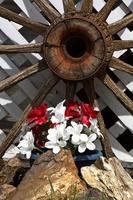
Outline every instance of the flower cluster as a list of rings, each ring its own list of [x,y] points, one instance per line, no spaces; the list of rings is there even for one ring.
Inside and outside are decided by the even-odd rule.
[[[86,103],[80,102],[75,102],[69,103],[66,107],[64,100],[55,107],[50,107],[49,109],[47,104],[43,104],[37,107],[33,108],[27,117],[27,122],[25,126],[24,124],[22,129],[25,135],[21,137],[18,145],[9,148],[3,157],[4,158],[11,157],[11,153],[16,151],[16,154],[20,153],[26,155],[27,160],[31,157],[31,153],[34,148],[37,148],[42,150],[47,148],[48,149],[52,149],[56,155],[62,148],[66,147],[73,148],[77,148],[79,153],[83,153],[86,149],[93,150],[95,149],[95,144],[93,143],[101,134],[97,124],[97,115],[99,111],[98,108],[94,108]],[[13,147],[16,150],[13,151]]]

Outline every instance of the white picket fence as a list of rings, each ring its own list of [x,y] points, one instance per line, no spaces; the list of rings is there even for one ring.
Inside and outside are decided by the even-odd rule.
[[[11,125],[19,118],[27,104],[33,99],[42,83],[51,76],[51,72],[48,69],[31,77],[23,81],[12,87],[12,88],[0,93],[0,134],[6,133]],[[119,101],[115,97],[112,92],[107,89],[98,79],[95,82],[96,91],[99,97],[99,102],[102,111],[107,107],[116,115],[118,120],[108,129],[109,132],[113,150],[118,158],[122,161],[126,162],[127,167],[133,166],[133,140],[132,142],[132,146],[127,150],[118,142],[117,138],[128,130],[130,134],[133,134],[133,117]],[[0,17],[0,44],[25,44],[39,42],[44,39],[40,36],[27,32],[25,28],[20,25],[13,22]],[[0,80],[2,80],[9,76],[13,75],[21,69],[30,65],[37,62],[42,57],[38,54],[9,54],[7,55],[0,55]],[[25,15],[35,20],[43,23],[47,23],[46,19],[43,16],[40,11],[40,10],[32,0],[0,0],[0,3],[7,6],[15,11],[21,15]],[[122,18],[129,13],[133,12],[133,0],[121,0],[119,6],[112,11],[107,20],[108,24],[114,22]],[[117,83],[123,91],[128,90],[131,94],[133,91],[133,77],[129,74],[112,69],[112,71],[119,80]],[[60,101],[64,99],[64,83],[60,82],[51,92],[45,100],[51,105],[56,105]],[[124,40],[133,40],[133,30],[126,28],[121,31],[118,34],[119,37]],[[62,14],[63,12],[63,5],[61,0],[49,0]],[[104,6],[105,2],[104,0],[94,0],[94,8],[98,11]],[[128,52],[126,50],[122,50],[114,53],[114,56],[118,58]],[[77,3],[77,9],[81,7],[82,0]],[[133,52],[133,48],[129,51]]]

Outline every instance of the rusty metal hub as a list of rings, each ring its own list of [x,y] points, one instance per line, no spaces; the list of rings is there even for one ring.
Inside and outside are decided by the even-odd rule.
[[[105,68],[105,66],[110,59],[112,55],[111,41],[111,37],[109,36],[107,28],[105,23],[99,21],[97,22],[96,18],[90,18],[81,16],[76,14],[70,17],[65,17],[60,19],[55,23],[51,25],[46,35],[44,42],[44,55],[47,62],[51,70],[55,73],[60,77],[64,79],[71,80],[82,80],[90,77],[96,74],[101,68]]]

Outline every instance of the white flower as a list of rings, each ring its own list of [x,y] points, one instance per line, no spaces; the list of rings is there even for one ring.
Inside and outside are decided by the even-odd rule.
[[[98,137],[103,137],[103,136],[99,128],[98,129],[98,124],[97,119],[90,119],[91,125],[89,128],[90,132],[95,133],[96,133]]]
[[[24,135],[22,140],[20,140],[20,144],[19,142],[18,147],[20,151],[20,153],[26,155],[26,157],[28,160],[31,156],[31,152],[34,148],[34,138],[32,132],[33,131],[30,131],[28,132]]]
[[[83,125],[81,124],[79,124],[73,121],[71,121],[71,125],[73,126],[68,126],[67,129],[68,134],[71,135],[72,135],[72,139],[71,140],[72,144],[77,145],[79,144],[80,140],[80,135],[83,129]]]
[[[51,118],[52,123],[60,123],[65,121],[65,113],[66,107],[64,106],[63,105],[65,101],[65,100],[61,102],[55,107],[56,108],[52,107],[48,108],[47,111],[52,111],[51,114],[54,114]]]
[[[12,144],[7,150],[3,156],[2,158],[5,160],[8,160],[14,157],[18,154],[20,153],[20,151],[16,146]]]
[[[60,124],[58,125],[54,128],[49,129],[48,132],[49,133],[47,137],[47,138],[49,141],[45,143],[45,147],[49,149],[53,149],[53,151],[56,155],[61,149],[61,147],[65,147],[67,144],[67,142],[65,141],[69,140],[70,136],[67,132],[66,129],[66,123],[62,123],[64,124]]]
[[[93,133],[88,136],[85,134],[81,134],[80,137],[80,143],[78,147],[78,151],[81,153],[83,153],[86,149],[86,148],[90,150],[94,150],[95,148],[95,144],[93,142],[96,140],[97,136],[95,133]]]

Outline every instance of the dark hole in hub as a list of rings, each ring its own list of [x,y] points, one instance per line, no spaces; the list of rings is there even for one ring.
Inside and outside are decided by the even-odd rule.
[[[66,39],[65,44],[65,48],[68,55],[74,58],[79,58],[83,56],[87,50],[87,46],[86,41],[83,37],[84,36],[80,36],[72,35],[74,36],[70,36]]]

